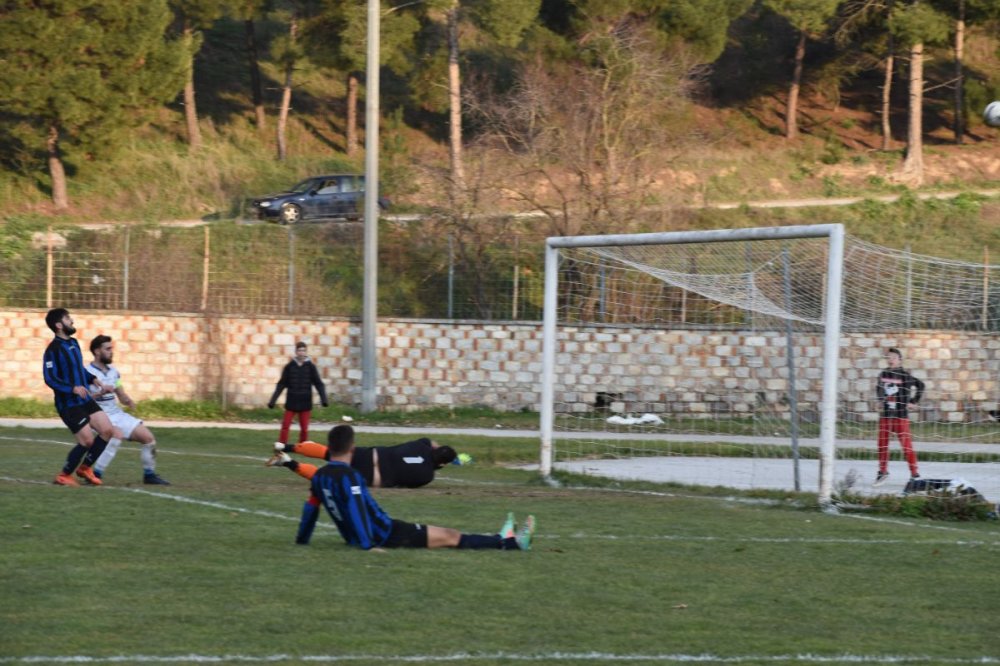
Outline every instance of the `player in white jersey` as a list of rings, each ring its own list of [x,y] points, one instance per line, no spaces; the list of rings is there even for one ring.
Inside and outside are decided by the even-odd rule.
[[[152,432],[145,426],[141,420],[123,410],[119,402],[129,408],[134,408],[136,402],[123,390],[120,373],[111,365],[113,358],[113,341],[108,335],[98,335],[91,342],[89,347],[95,359],[85,369],[94,378],[89,388],[93,398],[107,415],[114,426],[121,430],[124,439],[141,443],[140,456],[144,472],[142,483],[156,485],[171,485],[156,473],[155,466],[156,440]],[[117,453],[118,446],[113,447],[109,444],[93,466],[94,473],[100,478]]]

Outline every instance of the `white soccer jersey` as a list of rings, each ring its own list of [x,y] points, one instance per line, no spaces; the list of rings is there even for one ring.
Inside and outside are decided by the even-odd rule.
[[[106,386],[118,387],[120,385],[121,377],[117,369],[112,366],[107,366],[107,371],[103,371],[92,362],[86,366],[87,371],[94,376],[102,383]],[[103,410],[110,415],[124,413],[117,399],[117,394],[114,392],[109,392],[101,395],[95,395],[94,399]],[[93,393],[100,390],[100,386],[96,384],[92,384],[87,388]]]
[[[99,396],[93,396],[96,402],[108,416],[111,423],[122,431],[125,439],[131,439],[134,431],[144,421],[123,410],[118,401],[116,393],[110,392]],[[121,378],[119,372],[113,367],[109,365],[106,372],[101,370],[92,363],[85,368],[100,381],[107,386],[113,386],[117,388],[120,384]],[[93,393],[100,388],[95,384],[90,384],[89,390]]]

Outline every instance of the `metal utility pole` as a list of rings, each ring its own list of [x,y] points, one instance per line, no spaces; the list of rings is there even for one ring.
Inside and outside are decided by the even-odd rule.
[[[379,128],[380,4],[379,0],[367,0],[368,23],[367,34],[365,156],[364,241],[364,277],[361,350],[362,387],[360,411],[369,414],[377,408],[377,361],[376,357],[378,225],[379,218],[378,201],[379,185],[378,176]]]

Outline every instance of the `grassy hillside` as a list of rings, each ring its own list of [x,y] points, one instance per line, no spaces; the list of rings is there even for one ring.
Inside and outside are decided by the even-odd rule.
[[[19,170],[0,172],[0,218],[24,221],[153,221],[169,219],[226,219],[240,216],[246,197],[279,189],[310,173],[362,169],[362,155],[349,159],[344,152],[345,74],[304,62],[297,70],[288,134],[289,160],[276,161],[275,127],[282,75],[266,57],[266,44],[280,26],[264,22],[259,25],[268,125],[260,130],[253,125],[242,23],[221,20],[207,35],[196,65],[196,82],[204,148],[194,153],[185,145],[182,106],[178,99],[132,132],[128,143],[111,157],[69,166],[71,210],[55,215],[48,202],[48,176],[42,163],[24,162]],[[902,156],[899,140],[891,151],[880,151],[877,118],[870,105],[874,89],[845,89],[833,95],[820,69],[802,98],[802,138],[790,143],[782,137],[783,92],[721,106],[717,97],[695,104],[689,117],[691,135],[699,137],[667,164],[657,176],[650,204],[664,211],[648,224],[660,228],[725,224],[731,226],[838,220],[849,222],[852,232],[880,243],[947,250],[948,256],[982,258],[982,246],[995,242],[996,205],[970,200],[956,204],[927,204],[908,198],[899,206],[872,204],[845,210],[796,209],[778,212],[690,213],[681,208],[723,201],[881,195],[907,191],[892,178]],[[384,83],[382,145],[383,191],[393,197],[397,211],[423,210],[443,204],[447,155],[440,137],[447,120],[432,114],[422,117],[420,130],[406,124],[395,106],[391,79]],[[1000,184],[1000,131],[973,122],[964,145],[953,145],[946,127],[947,110],[935,96],[930,98],[926,156],[927,189],[989,189]],[[996,53],[970,46],[970,66],[981,69],[996,60]],[[724,58],[711,84],[717,90],[726,67]],[[897,132],[904,131],[903,118],[893,118]],[[505,174],[493,174],[489,177],[501,183]]]

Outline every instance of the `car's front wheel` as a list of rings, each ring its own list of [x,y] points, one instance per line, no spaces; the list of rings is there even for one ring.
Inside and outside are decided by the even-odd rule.
[[[288,203],[281,206],[280,217],[281,224],[294,224],[298,222],[302,219],[302,214],[301,209],[297,204]]]

